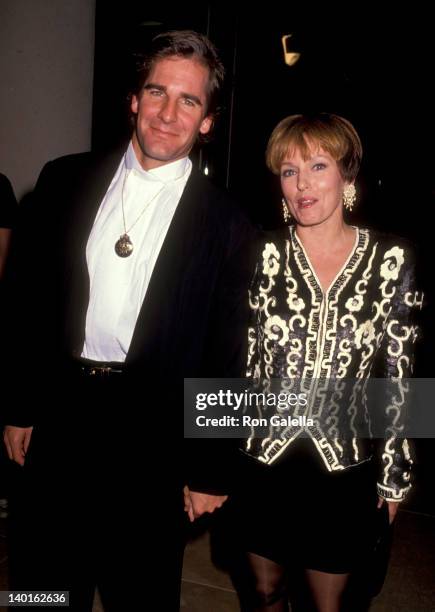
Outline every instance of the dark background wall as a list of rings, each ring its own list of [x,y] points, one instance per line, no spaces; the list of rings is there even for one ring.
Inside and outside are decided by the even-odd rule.
[[[429,30],[429,16],[422,13],[390,14],[388,20],[375,11],[360,15],[345,15],[296,13],[292,4],[268,3],[267,10],[258,8],[249,11],[215,3],[189,4],[189,11],[155,7],[139,2],[130,2],[128,12],[121,9],[122,3],[109,4],[97,0],[93,130],[93,146],[100,146],[119,138],[127,127],[125,120],[125,99],[132,76],[132,57],[154,33],[171,28],[193,28],[208,34],[218,47],[225,61],[228,76],[224,99],[225,110],[214,144],[204,151],[202,160],[216,181],[226,185],[240,195],[257,218],[265,224],[274,222],[270,194],[270,178],[264,166],[264,151],[270,132],[279,120],[291,113],[323,110],[342,114],[354,122],[364,141],[365,158],[359,185],[364,204],[360,213],[366,222],[419,236],[424,215],[428,216],[435,189],[432,167],[435,124],[432,117],[434,98],[430,81],[435,53]],[[293,32],[291,48],[302,53],[299,62],[291,68],[284,63],[281,35]]]

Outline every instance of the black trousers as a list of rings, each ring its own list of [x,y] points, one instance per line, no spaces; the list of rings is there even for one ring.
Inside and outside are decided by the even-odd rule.
[[[142,416],[146,408],[134,394],[128,394],[121,373],[120,377],[76,380],[72,381],[69,398],[52,405],[40,425],[35,426],[25,467],[13,466],[10,523],[10,568],[11,588],[17,590],[65,590],[70,592],[70,611],[91,612],[95,588],[99,589],[106,612],[155,609],[178,610],[182,557],[185,540],[186,521],[182,499],[182,482],[177,472],[164,466],[178,463],[176,445],[158,429],[155,417],[148,420]]]

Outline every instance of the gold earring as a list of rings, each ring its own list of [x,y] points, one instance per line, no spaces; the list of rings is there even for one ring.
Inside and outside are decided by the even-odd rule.
[[[282,198],[282,209],[284,221],[287,225],[288,224],[292,217],[290,213],[289,212],[285,198]]]
[[[354,185],[355,184],[350,184],[345,187],[345,188],[343,192],[343,204],[347,211],[352,211],[354,205],[356,200],[356,189]]]

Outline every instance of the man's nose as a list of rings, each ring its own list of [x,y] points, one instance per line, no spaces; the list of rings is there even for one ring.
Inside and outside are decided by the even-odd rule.
[[[162,121],[166,123],[170,123],[175,121],[177,116],[177,104],[175,100],[166,99],[162,105],[160,109],[159,116]]]

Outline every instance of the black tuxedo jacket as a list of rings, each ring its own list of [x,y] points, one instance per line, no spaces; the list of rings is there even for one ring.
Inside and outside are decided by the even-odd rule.
[[[15,218],[17,211],[17,204],[11,184],[5,175],[0,174],[0,228],[5,228],[9,229],[13,227]]]
[[[171,406],[175,428],[182,438],[183,414],[183,377],[223,377],[242,376],[245,363],[248,301],[247,290],[252,271],[253,233],[248,223],[224,192],[216,188],[197,170],[193,168],[158,257],[136,325],[126,360],[126,388],[131,397],[139,393],[145,411]],[[9,382],[14,381],[13,400],[9,401],[6,422],[22,426],[31,425],[52,417],[50,391],[64,379],[72,358],[80,355],[84,340],[86,315],[89,298],[89,280],[86,261],[86,245],[96,214],[120,161],[119,153],[99,158],[90,153],[67,156],[49,163],[44,167],[31,198],[22,205],[18,227],[14,240],[9,282],[10,308],[7,346]],[[141,415],[138,411],[117,416],[140,423]],[[196,488],[218,489],[220,485],[205,487],[198,482]],[[60,411],[58,400],[54,410]]]

